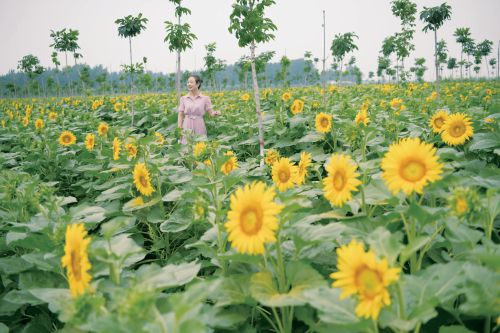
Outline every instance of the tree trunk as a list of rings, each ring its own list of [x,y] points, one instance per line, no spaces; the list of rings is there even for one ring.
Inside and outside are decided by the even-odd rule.
[[[132,58],[132,54],[131,37],[129,37],[129,43],[130,63],[130,84],[131,102],[132,114],[131,123],[132,128],[134,125],[134,74],[132,70],[133,63]]]
[[[438,104],[440,100],[439,87],[439,66],[437,58],[437,30],[438,29],[434,30],[435,42],[435,59],[436,77],[436,88],[437,98]]]
[[[325,112],[326,110],[326,73],[325,69],[326,57],[326,37],[325,16],[325,10],[323,10],[323,49],[322,70],[322,78],[323,98],[323,108]]]
[[[489,80],[490,75],[489,74],[489,68],[487,60],[487,56],[484,56],[484,57],[486,68],[487,76]]]
[[[460,69],[460,78],[462,81],[463,77],[463,73],[462,71],[463,63],[463,43],[461,49],[461,54]]]
[[[180,100],[181,94],[181,86],[180,82],[181,78],[181,63],[180,50],[177,50],[177,59],[176,63],[177,67],[176,74],[176,86],[177,100]],[[178,19],[178,23],[180,26],[181,21],[179,15]]]
[[[260,105],[259,86],[258,88],[257,76],[255,66],[255,42],[252,42],[250,47],[251,53],[251,68],[253,85],[254,97],[256,105],[256,113],[258,121],[259,137],[259,142],[260,154],[261,158],[260,165],[262,168],[264,165],[264,142],[263,123]]]

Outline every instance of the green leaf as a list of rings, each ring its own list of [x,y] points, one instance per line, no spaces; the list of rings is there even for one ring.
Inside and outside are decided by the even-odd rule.
[[[395,262],[397,258],[403,247],[401,240],[403,236],[402,232],[397,232],[393,234],[383,227],[379,227],[368,235],[367,241],[370,246],[370,249],[374,251],[378,257],[382,258],[386,258],[390,266]]]
[[[420,235],[415,238],[406,246],[405,246],[401,252],[401,262],[403,263],[407,261],[411,256],[411,255],[415,253],[427,244],[431,239],[431,236],[426,236]]]
[[[162,197],[162,200],[166,202],[171,202],[179,200],[181,197],[185,192],[184,190],[175,189],[173,190]]]
[[[197,275],[200,269],[201,265],[195,262],[185,263],[178,265],[168,265],[160,268],[156,265],[143,265],[137,272],[140,285],[145,288],[152,288],[160,290],[184,285],[194,279]]]
[[[16,274],[29,269],[34,266],[32,264],[19,257],[15,256],[11,256],[11,257],[0,258],[0,272],[2,272],[7,275]]]
[[[42,288],[37,289],[33,289],[29,290],[31,294],[40,300],[48,304],[50,311],[54,313],[59,313],[72,305],[72,300],[71,295],[69,289]]]
[[[473,136],[473,138],[470,143],[469,147],[469,151],[482,150],[484,150],[492,148],[496,148],[500,147],[500,135],[496,132],[492,132],[494,133],[478,133]]]
[[[105,214],[106,212],[104,208],[97,206],[92,206],[80,205],[82,206],[75,207],[70,209],[70,213],[73,221],[79,221],[89,223],[97,223],[103,221],[105,218]]]
[[[360,321],[355,315],[355,309],[356,303],[353,297],[345,298],[347,299],[340,300],[340,290],[336,288],[320,287],[304,291],[304,296],[307,302],[314,308],[318,310],[318,315],[320,320],[326,323],[345,325],[346,324],[354,324]]]
[[[474,333],[474,331],[472,331],[463,326],[458,325],[454,325],[452,326],[441,326],[439,329],[439,333]]]
[[[250,281],[250,291],[253,297],[263,305],[275,307],[305,305],[307,300],[303,296],[304,291],[315,288],[322,285],[326,285],[326,282],[321,275],[305,263],[297,262],[292,262],[287,265],[286,272],[288,281],[289,280],[291,287],[289,291],[285,293],[280,293],[272,276],[271,272],[259,272],[253,275]]]

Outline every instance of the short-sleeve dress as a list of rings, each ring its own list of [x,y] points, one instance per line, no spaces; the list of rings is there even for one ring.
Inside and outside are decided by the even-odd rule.
[[[181,97],[179,105],[178,112],[183,112],[184,116],[183,129],[185,130],[192,131],[194,134],[203,136],[206,138],[207,133],[203,117],[207,111],[212,109],[211,101],[209,97],[204,95],[199,94],[196,96],[186,95]],[[183,136],[181,140],[182,145],[187,143],[185,136]]]

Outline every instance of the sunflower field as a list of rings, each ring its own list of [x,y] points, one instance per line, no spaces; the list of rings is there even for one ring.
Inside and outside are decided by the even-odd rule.
[[[286,332],[498,332],[500,323],[500,111],[499,82],[443,82],[440,101],[431,85],[424,83],[318,87],[274,88],[261,92],[266,156],[260,157],[254,102],[245,91],[214,92],[209,95],[222,116],[207,119],[208,142],[191,136],[187,145],[179,145],[175,93],[135,95],[135,124],[131,126],[131,95],[0,100],[0,332]]]

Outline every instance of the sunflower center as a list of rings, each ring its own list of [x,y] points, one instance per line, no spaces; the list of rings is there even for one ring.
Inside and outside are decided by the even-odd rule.
[[[325,128],[328,127],[329,123],[328,119],[326,118],[322,118],[321,121],[321,126]]]
[[[462,123],[454,123],[450,128],[450,135],[454,137],[461,137],[466,131],[465,125]]]
[[[74,249],[71,253],[71,267],[73,275],[76,280],[81,280],[81,268],[80,261],[81,261],[79,253],[75,250]]]
[[[66,136],[63,136],[63,142],[65,143],[69,143],[71,140],[69,136],[68,135],[64,135]]]
[[[338,191],[342,190],[344,188],[346,181],[345,175],[341,172],[340,171],[336,171],[333,177],[333,184],[334,188]]]
[[[240,217],[240,222],[242,231],[247,235],[254,235],[261,229],[262,225],[262,216],[254,209],[250,209],[243,212]]]
[[[290,171],[287,169],[281,169],[280,171],[279,169],[278,177],[281,183],[282,181],[283,183],[288,181],[290,177]]]
[[[140,175],[139,178],[139,183],[144,187],[148,187],[148,183],[147,179],[144,175]]]
[[[436,118],[434,122],[434,123],[437,128],[441,128],[443,126],[444,122],[443,118]]]
[[[418,161],[410,161],[405,164],[403,164],[400,170],[400,174],[402,178],[410,182],[415,182],[421,180],[424,176],[426,172],[426,168],[424,164],[422,162]]]
[[[381,277],[377,272],[370,269],[364,266],[360,271],[357,272],[356,277],[356,283],[359,289],[361,294],[365,296],[372,297],[376,296],[380,291],[381,288],[383,287]]]
[[[468,208],[468,206],[467,201],[463,198],[459,198],[456,204],[456,211],[460,214],[462,214],[466,212]]]

